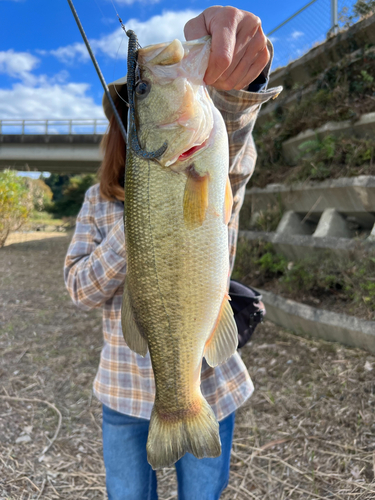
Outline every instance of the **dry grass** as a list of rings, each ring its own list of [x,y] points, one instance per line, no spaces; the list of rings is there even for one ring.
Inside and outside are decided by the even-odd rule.
[[[2,354],[0,372],[0,499],[15,500],[47,499],[105,499],[105,481],[101,451],[101,407],[91,393],[92,381],[96,371],[102,342],[100,311],[86,313],[74,307],[64,289],[62,278],[63,260],[69,238],[56,238],[9,246],[0,251],[0,347]],[[243,350],[243,358],[255,383],[255,394],[238,412],[229,486],[222,496],[223,500],[265,499],[269,500],[312,499],[370,500],[375,498],[375,424],[375,357],[359,349],[351,349],[321,341],[312,341],[292,335],[266,322],[257,332],[253,342]],[[178,498],[173,468],[159,472],[159,499],[164,500]]]

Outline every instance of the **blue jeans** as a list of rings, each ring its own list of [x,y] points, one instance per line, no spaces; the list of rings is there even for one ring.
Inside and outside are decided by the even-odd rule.
[[[117,412],[103,405],[103,452],[106,471],[106,484],[109,500],[157,500],[157,485],[156,474],[147,461],[146,445],[149,425],[149,420],[131,417]],[[222,446],[222,454],[216,458],[197,459],[188,452],[175,464],[178,484],[178,500],[217,500],[228,484],[229,476],[230,456],[232,444],[235,414],[233,413],[220,422],[220,435]]]

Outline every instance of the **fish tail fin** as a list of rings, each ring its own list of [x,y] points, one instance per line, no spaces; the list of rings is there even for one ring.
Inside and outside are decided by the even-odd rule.
[[[193,410],[184,411],[175,416],[171,415],[162,416],[154,406],[151,417],[147,445],[147,451],[148,461],[154,470],[172,465],[183,456],[186,452],[190,452],[198,458],[211,457],[218,457],[221,453],[221,445],[219,433],[219,425],[211,408],[201,394],[199,401]]]

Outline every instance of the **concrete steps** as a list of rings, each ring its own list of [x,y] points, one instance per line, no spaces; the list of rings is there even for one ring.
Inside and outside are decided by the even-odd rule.
[[[319,182],[307,182],[294,184],[289,186],[281,184],[271,184],[264,188],[252,188],[246,191],[246,203],[250,204],[252,214],[280,205],[286,211],[290,210],[302,214],[309,214],[309,218],[317,222],[325,209],[334,208],[339,212],[354,220],[358,217],[365,228],[372,229],[375,222],[375,176],[362,176],[336,179]]]
[[[301,183],[290,186],[278,184],[270,185],[263,189],[253,188],[246,192],[245,202],[251,206],[251,220],[240,224],[251,229],[241,232],[250,242],[258,239],[271,242],[275,245],[276,250],[293,260],[303,258],[318,251],[326,252],[328,250],[338,253],[349,252],[360,246],[367,251],[375,251],[375,176],[361,176],[352,178],[344,178],[320,182]],[[259,214],[275,207],[282,207],[283,216],[275,232],[267,233],[253,230],[252,221],[259,219]]]

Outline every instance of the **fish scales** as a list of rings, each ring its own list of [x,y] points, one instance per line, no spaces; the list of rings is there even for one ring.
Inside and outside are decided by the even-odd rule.
[[[127,151],[125,189],[125,233],[128,269],[124,290],[122,321],[125,340],[132,349],[143,355],[149,350],[155,379],[156,392],[147,447],[149,461],[155,469],[173,464],[187,451],[199,457],[220,455],[220,441],[217,422],[211,409],[200,392],[200,373],[205,348],[219,329],[220,317],[224,318],[224,345],[218,348],[222,361],[232,353],[236,346],[237,334],[234,321],[228,312],[226,292],[229,267],[227,226],[225,222],[226,186],[228,174],[228,146],[225,125],[219,112],[214,108],[202,86],[204,71],[201,67],[201,85],[197,85],[198,98],[194,97],[188,83],[173,79],[158,86],[158,80],[148,68],[148,61],[141,69],[141,78],[151,82],[153,98],[136,101],[137,126],[141,146],[149,150],[156,150],[167,140],[169,147],[159,162],[135,155],[130,146]],[[181,115],[186,122],[197,120],[197,116],[211,124],[211,128],[192,140],[190,128],[180,124],[174,125]],[[201,206],[202,200],[208,200],[203,219],[198,224],[194,213],[196,205]],[[209,145],[186,157],[178,155],[206,140],[209,135]],[[158,120],[165,125],[167,115],[170,127],[158,128]],[[166,106],[165,92],[172,96]],[[159,117],[160,103],[164,106]],[[147,55],[152,49],[144,49]],[[186,201],[192,199],[192,206]],[[192,192],[187,194],[192,184]]]

